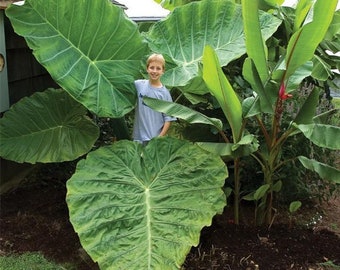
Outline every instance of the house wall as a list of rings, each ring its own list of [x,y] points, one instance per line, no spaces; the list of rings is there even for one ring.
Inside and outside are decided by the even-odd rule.
[[[8,83],[7,76],[7,61],[6,52],[5,41],[4,20],[4,11],[0,9],[0,113],[5,111],[8,110],[9,106]]]
[[[45,68],[40,65],[34,57],[31,49],[27,45],[25,39],[15,33],[8,18],[5,16],[4,18],[6,45],[8,81],[9,95],[9,102],[11,106],[25,96],[29,96],[38,91],[42,91],[50,87],[59,88],[59,87],[53,80]]]

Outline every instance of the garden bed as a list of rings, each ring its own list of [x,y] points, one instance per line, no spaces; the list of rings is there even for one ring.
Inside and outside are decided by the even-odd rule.
[[[252,209],[247,207],[242,209],[242,224],[237,226],[233,222],[232,209],[228,206],[223,214],[215,217],[212,226],[203,229],[199,246],[192,248],[183,267],[187,270],[212,269],[210,270],[227,269],[236,270],[240,269],[281,270],[294,269],[313,270],[320,269],[340,269],[340,202],[339,198],[320,206],[300,210],[295,217],[295,222],[291,223],[289,219],[277,217],[271,227],[258,227],[248,224],[252,214]],[[33,251],[40,251],[46,258],[78,270],[95,270],[99,268],[93,263],[82,249],[78,238],[69,221],[67,206],[65,202],[66,189],[65,182],[72,173],[70,167],[56,164],[50,164],[36,170],[27,177],[26,183],[19,188],[6,194],[1,197],[0,242],[0,255],[18,254]]]

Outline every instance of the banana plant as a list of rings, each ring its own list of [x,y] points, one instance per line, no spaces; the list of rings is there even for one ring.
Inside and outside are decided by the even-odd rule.
[[[256,1],[244,0],[242,3],[246,33],[248,59],[245,61],[244,74],[256,92],[260,104],[265,106],[259,106],[260,110],[247,115],[256,117],[265,139],[265,147],[251,155],[260,163],[264,176],[264,185],[269,185],[267,192],[263,194],[261,205],[267,224],[272,223],[273,193],[280,185],[280,181],[275,184],[274,179],[275,172],[288,161],[281,159],[281,152],[288,137],[301,131],[305,137],[320,147],[336,150],[340,145],[338,141],[330,139],[340,135],[339,127],[332,126],[315,123],[313,120],[318,103],[319,93],[315,88],[288,127],[281,127],[281,119],[284,112],[283,102],[292,97],[293,85],[289,79],[301,80],[311,71],[308,67],[308,62],[313,58],[316,48],[323,39],[332,20],[337,1],[328,1],[326,9],[323,1],[317,1],[313,4],[302,7],[307,1],[302,1],[298,4],[294,30],[295,30],[288,43],[286,54],[283,59],[283,66],[279,64],[270,75],[262,37],[252,34],[259,31],[258,24],[254,23],[257,17],[251,18],[250,14],[254,14],[256,7]],[[319,176],[339,183],[340,171],[302,156],[297,158],[305,168],[314,170]],[[272,123],[268,131],[258,115],[271,109],[268,102],[273,96],[273,89],[276,96],[276,100],[273,108]],[[271,81],[275,81],[278,87],[273,87]]]

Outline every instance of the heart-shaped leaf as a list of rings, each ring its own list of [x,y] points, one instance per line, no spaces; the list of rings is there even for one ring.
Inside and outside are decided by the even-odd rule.
[[[48,89],[44,92],[37,92],[30,97],[26,97],[22,99],[10,108],[0,120],[0,151],[1,157],[21,163],[24,162],[30,163],[43,162],[59,162],[73,160],[90,151],[99,135],[99,129],[87,116],[87,112],[86,108],[72,98],[63,90]]]
[[[200,64],[205,46],[210,45],[217,53],[221,66],[225,66],[233,60],[241,56],[246,53],[245,38],[243,29],[242,14],[241,6],[230,1],[212,0],[195,2],[177,8],[165,19],[155,24],[148,33],[146,37],[152,50],[159,52],[165,55],[169,63],[169,67],[163,76],[163,81],[165,85],[172,86],[184,86],[195,77],[199,75]],[[260,25],[264,40],[268,39],[276,30],[281,21],[268,13],[260,12]]]
[[[117,118],[122,116],[134,108],[136,96],[133,82],[140,72],[141,60],[148,50],[147,45],[143,40],[138,30],[137,25],[126,17],[122,9],[105,0],[88,1],[78,0],[26,0],[23,6],[11,5],[6,11],[15,31],[24,38],[38,61],[45,67],[55,81],[72,96],[90,110],[100,116]]]
[[[89,154],[86,159],[79,162],[75,173],[67,183],[67,202],[70,213],[70,219],[77,233],[84,248],[94,260],[98,262],[102,269],[145,269],[179,269],[191,247],[199,244],[199,238],[201,227],[211,225],[211,219],[217,213],[221,213],[226,203],[225,195],[221,189],[227,176],[227,168],[220,158],[209,153],[190,143],[175,139],[162,137],[154,139],[145,147],[138,143],[129,141],[120,141],[108,147],[103,147]]]

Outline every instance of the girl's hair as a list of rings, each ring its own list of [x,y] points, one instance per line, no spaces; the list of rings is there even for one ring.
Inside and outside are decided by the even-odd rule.
[[[158,54],[154,53],[155,54],[151,54],[148,58],[146,64],[148,68],[150,66],[148,65],[152,62],[158,62],[162,64],[163,70],[165,69],[165,60],[162,54]]]

